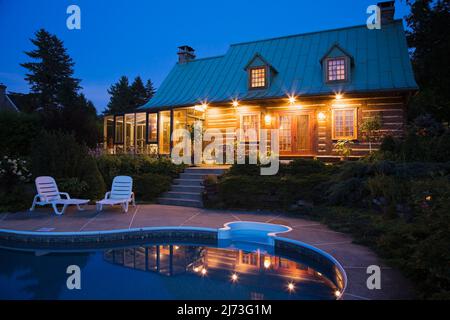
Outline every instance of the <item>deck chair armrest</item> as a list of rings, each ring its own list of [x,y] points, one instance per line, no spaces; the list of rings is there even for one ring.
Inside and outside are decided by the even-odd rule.
[[[105,193],[104,199],[109,199],[111,192],[109,191]]]
[[[33,201],[37,201],[39,197],[39,201],[41,202],[43,201],[47,202],[47,201],[46,197],[40,194],[36,194],[34,197]]]
[[[65,192],[59,192],[60,195],[62,195],[66,196],[67,199],[71,199],[69,194]]]

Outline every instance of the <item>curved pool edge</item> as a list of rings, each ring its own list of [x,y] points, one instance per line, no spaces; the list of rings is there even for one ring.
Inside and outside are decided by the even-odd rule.
[[[72,249],[95,248],[100,249],[114,245],[125,246],[135,244],[144,243],[147,241],[157,241],[161,239],[170,239],[176,242],[180,240],[195,243],[217,243],[217,228],[194,227],[184,226],[163,226],[161,227],[147,227],[128,229],[119,229],[99,231],[63,232],[53,232],[23,231],[7,229],[0,229],[0,246],[5,248],[16,249],[44,250],[47,249]]]
[[[344,268],[337,259],[328,253],[322,250],[304,242],[297,240],[288,238],[280,237],[274,237],[275,245],[276,249],[280,243],[286,244],[290,244],[295,246],[298,248],[305,248],[325,258],[333,264],[337,269],[342,278],[340,282],[333,278],[332,281],[336,286],[339,290],[339,296],[337,296],[337,300],[342,300],[348,285],[348,279],[347,274]]]
[[[259,242],[254,240],[254,239],[258,239],[260,243],[273,246],[276,235],[292,231],[292,228],[288,226],[279,224],[274,224],[263,222],[235,220],[224,224],[224,227],[218,229],[218,239],[220,240],[237,241],[242,238],[247,239],[253,239],[253,242]]]
[[[23,249],[36,250],[55,249],[65,249],[86,247],[99,249],[116,244],[125,245],[130,245],[142,242],[151,241],[155,241],[163,239],[175,241],[180,240],[192,243],[204,243],[208,242],[218,244],[219,240],[220,228],[212,228],[188,226],[163,226],[161,227],[148,227],[128,229],[121,229],[98,231],[64,232],[53,232],[23,231],[8,229],[0,229],[0,247],[18,250]],[[288,229],[278,231],[266,232],[268,243],[276,249],[281,248],[285,249],[290,246],[297,254],[314,253],[316,256],[323,257],[335,267],[341,276],[341,281],[337,281],[336,278],[329,277],[341,293],[336,297],[338,301],[343,298],[347,285],[347,276],[345,270],[339,262],[331,255],[324,251],[306,243],[296,240],[277,236],[277,234],[286,233],[292,230],[291,227],[279,225]],[[263,225],[265,223],[254,222],[250,222]],[[229,224],[234,222],[224,224],[225,228]],[[241,221],[245,223],[249,223],[249,221]]]

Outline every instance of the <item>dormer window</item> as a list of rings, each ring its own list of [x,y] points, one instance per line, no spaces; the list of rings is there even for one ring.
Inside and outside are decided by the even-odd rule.
[[[328,84],[332,84],[342,82],[351,82],[351,72],[354,65],[353,58],[349,53],[337,44],[333,44],[321,59],[320,62],[322,64],[323,72],[323,81]]]
[[[244,69],[247,73],[248,81],[248,89],[252,90],[256,90],[265,89],[269,88],[272,81],[277,72],[274,67],[267,62],[258,52],[253,57],[247,64]]]
[[[250,69],[250,88],[254,89],[267,87],[266,86],[266,67],[255,67]]]
[[[327,59],[326,64],[327,62],[327,80],[328,82],[337,81],[346,81],[347,79],[347,73],[346,60],[348,60],[344,57],[341,57],[337,58]]]

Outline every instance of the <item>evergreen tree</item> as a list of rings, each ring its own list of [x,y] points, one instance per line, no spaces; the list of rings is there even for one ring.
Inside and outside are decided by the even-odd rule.
[[[146,95],[147,101],[151,99],[154,95],[156,93],[156,89],[154,87],[153,82],[149,79],[147,82],[145,87],[146,91]]]
[[[74,73],[74,63],[63,44],[64,43],[55,36],[43,29],[39,29],[31,41],[37,48],[25,53],[34,61],[21,64],[27,70],[26,79],[30,85],[31,92],[27,104],[27,112],[38,111],[42,117],[45,130],[73,133],[79,143],[84,143],[91,147],[95,147],[98,141],[97,118],[95,108],[92,103],[86,99],[84,95],[79,93],[80,89],[80,80],[73,77]]]
[[[450,89],[450,68],[447,62],[450,52],[450,34],[448,31],[450,28],[450,1],[446,0],[421,0],[411,1],[407,1],[411,8],[411,12],[406,20],[410,31],[407,32],[408,45],[412,50],[412,61],[417,82],[420,88],[420,93],[413,98],[409,111],[410,118],[414,118],[421,114],[428,113],[432,114],[441,121],[450,121]]]
[[[133,104],[135,108],[137,108],[145,104],[148,100],[146,87],[145,87],[143,82],[140,76],[137,76],[132,84],[130,88],[132,96],[133,96]]]
[[[136,77],[130,86],[127,76],[122,76],[117,83],[114,84],[107,90],[111,97],[104,114],[115,114],[120,113],[133,112],[151,99],[155,92],[152,81],[148,80],[145,86],[140,76]]]
[[[35,39],[30,40],[36,47],[36,49],[24,53],[29,57],[38,61],[24,63],[20,65],[29,70],[25,78],[30,85],[31,92],[35,94],[36,100],[36,108],[40,108],[45,112],[50,112],[52,113],[63,106],[59,98],[63,90],[75,95],[80,88],[79,84],[80,80],[73,77],[74,71],[74,63],[71,57],[67,53],[62,41],[42,28],[35,33]]]
[[[117,83],[114,84],[108,89],[108,93],[111,95],[110,100],[104,113],[109,114],[122,113],[132,111],[135,109],[133,102],[133,98],[131,92],[128,79],[126,76],[122,76]]]

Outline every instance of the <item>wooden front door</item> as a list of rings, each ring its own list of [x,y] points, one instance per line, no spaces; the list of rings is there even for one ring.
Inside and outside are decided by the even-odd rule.
[[[311,146],[312,132],[311,127],[311,114],[306,112],[300,113],[279,113],[278,117],[279,139],[280,155],[303,155],[312,153]]]

